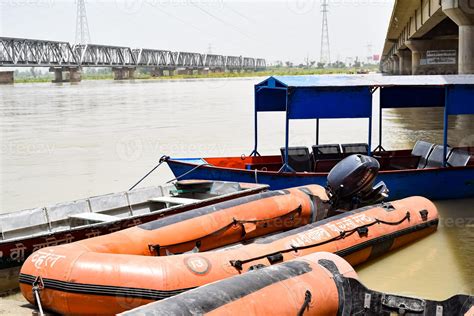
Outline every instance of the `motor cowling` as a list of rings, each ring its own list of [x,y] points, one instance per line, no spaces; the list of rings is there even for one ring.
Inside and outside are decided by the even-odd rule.
[[[338,163],[330,172],[327,179],[327,190],[333,208],[351,209],[367,205],[378,203],[388,197],[388,190],[384,183],[380,182],[374,186],[375,181],[379,171],[380,165],[376,159],[368,156],[358,154],[349,156]]]

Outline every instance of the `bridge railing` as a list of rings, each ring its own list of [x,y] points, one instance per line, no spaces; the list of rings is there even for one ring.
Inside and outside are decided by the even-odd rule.
[[[225,69],[225,56],[212,54],[206,54],[205,58],[204,59],[204,65],[206,68],[213,69]]]
[[[5,66],[77,66],[78,62],[70,44],[65,42],[25,39],[0,37],[0,65]]]
[[[132,52],[131,48],[127,47],[109,46],[93,44],[88,44],[86,45],[76,45],[72,48],[74,52],[79,59],[79,64],[82,66],[119,66],[123,67],[130,66],[138,66],[134,55]]]
[[[188,52],[175,52],[167,50],[141,49],[134,49],[127,47],[94,44],[78,45],[72,45],[67,42],[18,38],[0,37],[0,67],[86,67],[152,67],[164,69],[174,69],[179,68],[198,69],[260,70],[266,67],[265,60],[239,56],[229,56],[210,54],[204,54]]]
[[[133,49],[132,52],[135,57],[136,62],[138,66],[151,67],[149,66],[158,67],[168,67],[173,66],[174,61],[172,60],[171,51],[164,50],[142,49]]]

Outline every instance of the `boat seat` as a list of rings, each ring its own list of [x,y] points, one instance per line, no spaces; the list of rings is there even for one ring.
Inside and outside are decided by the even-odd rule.
[[[341,144],[342,152],[345,156],[349,156],[355,154],[360,154],[367,155],[369,151],[369,147],[367,143],[354,143],[352,144]]]
[[[471,157],[471,155],[466,151],[462,149],[457,148],[452,150],[447,161],[448,165],[449,166],[456,167],[460,167],[467,166]]]
[[[417,141],[411,153],[412,156],[419,156],[420,160],[417,169],[424,169],[427,163],[427,160],[433,149],[435,145],[431,143],[418,140],[420,141]]]
[[[316,145],[312,146],[312,154],[314,162],[325,159],[337,159],[342,158],[342,154],[341,149],[339,144],[326,144],[324,145]]]
[[[332,168],[334,168],[335,165],[341,161],[341,159],[326,159],[324,160],[319,160],[315,161],[315,165],[314,172],[330,172]]]
[[[429,156],[427,160],[426,166],[423,168],[438,168],[443,166],[443,159],[444,149],[442,145],[435,145]],[[447,149],[447,156],[448,158],[452,149],[449,146]]]
[[[393,157],[387,157],[387,162],[385,166],[384,165],[384,170],[398,170],[417,169],[419,163],[420,157],[418,156],[395,156]]]
[[[160,197],[149,199],[150,202],[160,203],[164,203],[168,205],[184,205],[196,203],[201,201],[197,199],[183,198],[168,196],[162,196],[164,197]]]
[[[311,158],[308,147],[300,146],[302,147],[288,147],[288,164],[294,171],[299,172],[308,172],[312,169],[311,166]],[[285,160],[285,147],[280,148],[283,163]]]
[[[106,222],[120,220],[120,218],[118,217],[99,213],[87,212],[85,213],[81,213],[75,214],[68,216],[70,219],[78,219],[90,221],[95,222]]]

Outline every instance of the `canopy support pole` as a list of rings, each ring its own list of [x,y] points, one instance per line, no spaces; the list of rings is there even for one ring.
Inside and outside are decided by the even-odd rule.
[[[255,89],[254,92],[254,148],[250,155],[250,157],[255,156],[260,156],[257,149],[258,145],[258,114],[256,106],[257,106],[257,94]]]
[[[285,104],[286,102],[286,114],[285,118],[286,122],[285,139],[285,148],[284,159],[284,163],[279,172],[295,172],[295,170],[289,166],[288,162],[288,158],[289,138],[289,125],[288,106],[288,91],[287,89],[286,95],[286,99]]]
[[[371,148],[372,142],[372,118],[370,115],[369,119],[369,123],[368,138],[368,156],[371,156],[372,154]]]
[[[447,153],[448,137],[449,113],[448,109],[449,105],[448,97],[449,91],[448,87],[446,85],[445,90],[445,97],[444,118],[443,139],[443,167],[447,167]]]
[[[319,145],[319,119],[320,118],[316,119],[316,145]]]
[[[374,150],[374,152],[381,151],[385,151],[385,150],[382,145],[382,141],[383,137],[382,132],[382,120],[383,110],[382,105],[383,104],[379,104],[379,141],[378,145]],[[379,87],[375,87],[371,89],[372,96],[374,94]],[[380,103],[380,99],[379,98],[379,103]]]

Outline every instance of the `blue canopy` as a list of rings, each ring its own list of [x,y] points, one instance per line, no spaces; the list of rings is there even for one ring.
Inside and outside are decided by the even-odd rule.
[[[354,84],[346,86],[331,86],[330,83],[336,84],[342,81],[342,77],[316,76],[276,76],[269,78],[255,86],[255,108],[256,112],[280,111],[286,111],[289,119],[316,119],[339,118],[369,118],[372,114],[372,99],[371,88],[365,84],[359,85]]]
[[[370,91],[380,87],[380,107],[385,108],[424,107],[445,107],[446,97],[446,89],[449,88],[449,114],[474,114],[474,106],[469,107],[465,97],[473,96],[474,82],[474,75],[395,76],[384,76],[378,75],[321,75],[299,76],[273,76],[263,81],[255,86],[255,108],[256,112],[275,111],[287,111],[287,92],[296,92],[288,100],[288,110],[291,114],[289,118],[334,118],[369,117],[367,110],[367,103],[369,103]],[[331,106],[323,109],[313,109],[321,103],[317,101],[329,101]],[[347,111],[347,96],[350,96],[350,112]]]

